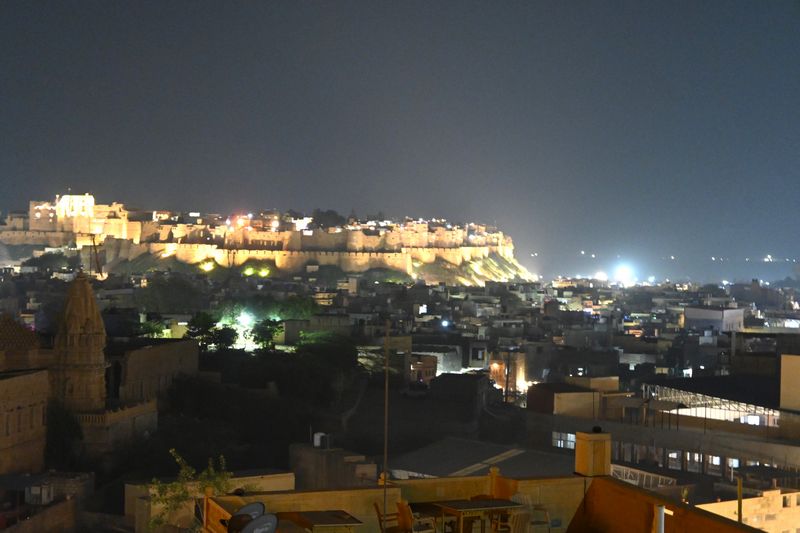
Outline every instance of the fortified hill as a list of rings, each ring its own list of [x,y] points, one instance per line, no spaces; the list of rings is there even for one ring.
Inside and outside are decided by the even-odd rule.
[[[309,265],[337,267],[344,272],[357,273],[375,269],[388,269],[431,282],[444,281],[467,284],[530,278],[530,274],[515,260],[512,239],[497,229],[474,223],[455,225],[443,220],[351,220],[333,224],[289,213],[267,212],[226,217],[210,214],[127,210],[123,204],[96,204],[92,195],[61,195],[52,202],[30,202],[28,213],[11,213],[0,228],[0,242],[10,245],[69,246],[97,250],[96,256],[108,271],[120,267],[130,270],[131,263],[169,259],[209,270],[215,267],[240,268],[249,264],[261,265],[273,273],[295,274]]]

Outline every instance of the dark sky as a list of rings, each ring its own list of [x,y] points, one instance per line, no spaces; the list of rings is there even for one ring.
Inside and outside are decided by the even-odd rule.
[[[0,209],[24,209],[29,199],[48,199],[67,190],[93,192],[99,202],[121,201],[137,207],[226,211],[325,207],[339,210],[495,222],[515,239],[518,257],[537,273],[586,274],[628,262],[641,279],[651,275],[710,279],[784,276],[799,256],[797,221],[800,192],[800,3],[786,1],[554,2],[274,1],[6,1],[0,2]],[[779,259],[780,265],[760,261],[768,253]]]

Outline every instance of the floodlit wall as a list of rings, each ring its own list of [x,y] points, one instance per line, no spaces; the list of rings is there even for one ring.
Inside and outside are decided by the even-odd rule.
[[[655,523],[656,507],[663,504],[668,512],[665,517],[665,533],[721,533],[745,531],[756,532],[760,530],[719,517],[707,511],[682,504],[607,477],[601,477],[593,480],[567,531],[569,533],[581,533],[589,531],[596,533],[639,532],[650,532]]]
[[[790,531],[794,532],[794,528],[800,526],[800,492],[782,494],[780,490],[764,491],[763,496],[752,498],[745,498],[742,502],[742,511],[743,523],[770,533],[781,533],[785,531]],[[697,507],[734,521],[738,520],[738,500],[728,501],[699,505]]]

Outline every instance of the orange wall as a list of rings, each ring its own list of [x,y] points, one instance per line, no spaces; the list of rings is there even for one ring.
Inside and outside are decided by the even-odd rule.
[[[655,524],[655,505],[664,505],[673,512],[672,516],[666,516],[665,533],[721,533],[746,531],[755,532],[759,530],[730,521],[693,507],[662,498],[657,495],[627,485],[623,482],[607,478],[595,478],[590,486],[583,503],[579,508],[568,528],[568,533],[592,532],[596,533],[637,532],[648,532],[652,530],[642,530],[642,524]]]

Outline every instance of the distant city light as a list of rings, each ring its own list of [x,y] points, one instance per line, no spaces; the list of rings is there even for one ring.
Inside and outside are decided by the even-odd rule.
[[[267,277],[269,275],[270,271],[268,268],[262,268],[258,271],[258,275],[263,278],[263,277]]]
[[[615,270],[614,275],[614,280],[618,283],[624,286],[629,286],[635,284],[635,278],[633,269],[629,265],[623,264],[618,266]]]
[[[441,323],[442,327],[448,327],[450,323],[448,320],[442,320]]]
[[[237,322],[242,326],[246,328],[251,327],[254,323],[254,317],[249,312],[244,311],[239,314],[237,318]]]
[[[255,269],[252,267],[248,267],[243,270],[243,275],[247,276],[251,276],[255,273]]]
[[[594,274],[593,278],[599,281],[608,281],[608,274],[602,271],[599,271]]]
[[[215,267],[215,263],[212,261],[207,261],[202,263],[201,263],[199,267],[203,272],[208,272],[212,271]]]

